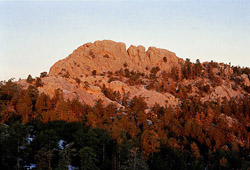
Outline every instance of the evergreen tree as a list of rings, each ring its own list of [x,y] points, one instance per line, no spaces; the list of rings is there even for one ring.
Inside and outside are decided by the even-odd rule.
[[[44,147],[42,148],[41,148],[35,156],[36,164],[36,169],[39,170],[43,170],[47,169],[48,170],[52,170],[51,163],[52,158],[53,154],[53,150],[48,150]]]
[[[30,115],[31,117],[33,110],[32,112],[33,107],[32,100],[28,92],[29,91],[25,91],[21,94],[22,96],[23,97],[18,99],[16,107],[17,113],[21,115],[23,119],[23,122],[27,123],[29,120]]]
[[[97,156],[93,149],[91,147],[87,147],[87,146],[80,149],[79,153],[80,157],[81,167],[82,170],[98,170],[99,168],[97,167],[98,159],[95,157]]]
[[[73,143],[69,143],[71,144],[67,144],[65,148],[59,151],[59,156],[60,156],[58,168],[55,169],[58,170],[68,170],[68,166],[71,165],[71,160],[74,155],[76,151],[76,149],[75,148],[71,148],[73,147]]]
[[[34,80],[30,74],[29,74],[26,80],[28,84],[29,83],[32,83]]]
[[[139,148],[132,148],[130,151],[129,157],[128,158],[126,162],[121,167],[122,170],[146,170],[148,169],[148,165],[147,164],[143,159],[141,152],[140,153]]]

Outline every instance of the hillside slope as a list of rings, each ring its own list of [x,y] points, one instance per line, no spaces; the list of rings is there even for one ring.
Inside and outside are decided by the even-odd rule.
[[[79,47],[71,54],[68,57],[57,62],[51,67],[48,77],[42,77],[42,86],[38,87],[39,91],[49,95],[52,97],[56,89],[61,89],[64,95],[65,99],[72,99],[76,98],[85,103],[93,106],[97,100],[102,99],[105,105],[111,103],[115,103],[121,107],[120,102],[110,98],[110,94],[107,94],[107,88],[109,93],[118,93],[122,96],[129,94],[130,98],[137,96],[144,97],[147,103],[151,108],[156,102],[161,106],[169,105],[173,107],[179,106],[184,96],[195,97],[199,97],[202,102],[209,101],[216,101],[225,97],[229,100],[232,98],[241,97],[247,94],[246,88],[250,86],[249,77],[247,74],[234,75],[234,67],[221,63],[209,62],[199,63],[198,59],[196,63],[192,63],[187,59],[186,61],[177,57],[174,53],[167,50],[153,47],[149,47],[146,52],[143,46],[136,47],[132,45],[126,50],[125,44],[108,40],[85,44]],[[18,83],[27,88],[30,84],[23,80]],[[36,84],[34,80],[31,84]]]
[[[9,81],[0,83],[0,136],[0,141],[15,151],[18,145],[8,146],[8,132],[13,135],[12,125],[18,124],[31,128],[29,133],[19,139],[24,143],[32,134],[35,140],[24,144],[38,151],[46,148],[47,141],[36,149],[36,144],[41,142],[43,134],[35,131],[45,125],[51,134],[51,125],[55,124],[55,130],[60,129],[58,133],[65,142],[65,146],[71,146],[79,150],[87,146],[91,147],[97,161],[96,166],[108,169],[121,169],[131,163],[125,162],[132,156],[134,160],[140,160],[144,168],[138,169],[147,169],[147,164],[152,169],[248,169],[250,164],[249,156],[250,138],[250,68],[242,68],[212,61],[201,63],[198,59],[194,64],[188,59],[184,60],[179,58],[172,52],[151,47],[146,51],[142,46],[126,48],[124,44],[106,40],[83,45],[66,58],[59,61],[52,66],[49,73],[42,72],[40,76],[33,79],[29,74],[27,79],[16,82]],[[100,141],[102,146],[98,143],[93,143],[86,145],[85,141],[98,139],[97,134],[94,134],[92,129],[105,132],[112,140],[110,144],[105,143],[106,138]],[[13,156],[10,162],[6,161],[9,155],[0,155],[4,168],[20,159]],[[79,152],[72,163],[76,167],[80,167]],[[51,152],[58,150],[57,142],[54,142]],[[33,156],[39,153],[28,149],[26,152]],[[90,128],[90,133],[84,135],[83,131]],[[59,157],[57,152],[53,152],[54,158]],[[53,167],[57,167],[58,161],[54,161]],[[72,129],[65,134],[68,129],[72,124]],[[62,121],[66,129],[62,130]],[[104,147],[107,147],[113,151],[107,151]],[[107,155],[110,163],[106,163]],[[47,135],[49,138],[56,135]],[[7,154],[9,149],[4,148]],[[30,164],[36,161],[31,159]]]

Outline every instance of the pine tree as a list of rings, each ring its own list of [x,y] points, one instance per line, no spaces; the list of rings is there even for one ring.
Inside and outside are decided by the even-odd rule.
[[[36,78],[35,87],[42,87],[43,85],[41,78],[38,77]]]
[[[151,153],[159,151],[160,143],[158,134],[152,129],[147,129],[146,131],[145,129],[141,137],[141,146],[146,158],[148,158],[150,154]]]
[[[185,79],[191,79],[193,77],[192,74],[192,64],[190,60],[190,59],[187,58],[184,65],[182,72]]]
[[[51,163],[52,158],[53,154],[53,150],[48,150],[44,147],[42,148],[41,148],[35,156],[36,164],[36,169],[39,170],[52,170]]]
[[[48,73],[46,72],[41,72],[40,74],[40,78],[43,78],[48,76]]]
[[[72,157],[76,151],[75,147],[74,149],[73,147],[72,149],[73,143],[69,143],[71,144],[67,144],[65,148],[59,151],[59,154],[60,158],[58,168],[55,170],[68,170],[68,166],[72,163],[71,162]]]
[[[193,75],[197,77],[200,77],[202,72],[202,66],[199,59],[197,59],[196,62],[193,67],[193,72],[194,74]]]
[[[34,80],[31,75],[28,75],[27,80],[26,78],[27,83],[32,83]]]
[[[32,100],[28,92],[29,91],[25,91],[21,94],[22,96],[22,98],[19,98],[16,106],[17,113],[21,115],[22,117],[23,122],[27,123],[29,121],[29,117],[31,116],[33,111],[32,110],[33,107]]]
[[[141,152],[140,153],[139,148],[132,148],[130,151],[129,157],[128,159],[121,167],[122,170],[145,170],[149,169],[147,164],[146,163],[143,159]]]
[[[97,156],[93,149],[90,147],[82,147],[84,148],[80,149],[79,156],[80,154],[81,169],[84,170],[97,170],[99,169],[96,164],[98,163],[98,159],[95,157]]]

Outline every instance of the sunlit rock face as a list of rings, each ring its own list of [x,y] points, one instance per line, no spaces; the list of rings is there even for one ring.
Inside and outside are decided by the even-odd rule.
[[[163,106],[179,107],[183,101],[182,98],[184,94],[180,94],[180,87],[184,87],[190,89],[186,92],[189,97],[199,97],[200,102],[215,101],[225,98],[229,99],[244,96],[245,92],[244,89],[237,86],[235,82],[229,79],[233,73],[232,68],[222,63],[218,64],[217,68],[212,68],[211,71],[218,79],[222,74],[223,77],[219,84],[215,86],[209,77],[207,70],[208,61],[200,64],[202,68],[201,73],[204,76],[199,76],[192,79],[173,80],[170,74],[173,74],[173,68],[178,71],[179,77],[184,76],[180,74],[185,64],[184,60],[178,57],[172,52],[167,50],[154,47],[150,47],[146,50],[142,45],[136,46],[132,45],[127,49],[125,44],[120,42],[116,42],[109,40],[105,40],[92,43],[87,43],[79,47],[71,54],[67,57],[55,63],[51,68],[48,76],[41,78],[43,86],[38,87],[39,92],[47,94],[53,97],[56,90],[60,89],[66,101],[76,99],[83,103],[93,106],[97,100],[103,100],[104,106],[113,103],[119,107],[123,107],[120,101],[114,99],[107,94],[106,88],[112,96],[114,93],[120,97],[126,96],[130,99],[136,96],[142,96],[144,99],[149,109],[156,104]],[[248,75],[243,74],[237,78],[247,87],[250,86]],[[31,83],[27,83],[25,79],[17,82],[27,89],[30,84],[35,85],[35,80]],[[201,91],[197,84],[201,84],[209,90],[205,93]],[[152,70],[156,70],[156,74],[154,75]],[[165,89],[163,92],[161,88]]]
[[[152,68],[157,66],[163,70],[170,71],[173,66],[179,67],[179,63],[184,61],[176,57],[175,53],[168,51],[168,50],[151,47],[145,52],[145,47],[140,45],[136,47],[132,45],[127,50],[125,44],[120,42],[116,42],[109,40],[102,41],[97,41],[93,43],[88,43],[83,45],[79,47],[71,54],[66,58],[57,62],[51,67],[49,75],[51,76],[64,75],[68,75],[72,78],[77,77],[84,77],[88,75],[91,75],[94,70],[99,74],[103,73],[107,73],[109,71],[113,72],[117,71],[126,66],[129,70],[133,70],[143,72],[149,72]]]

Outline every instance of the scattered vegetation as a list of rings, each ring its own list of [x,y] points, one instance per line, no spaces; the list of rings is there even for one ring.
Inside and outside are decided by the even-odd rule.
[[[34,80],[31,75],[28,75],[27,80],[26,78],[27,83],[32,83]]]
[[[106,54],[102,57],[107,58],[109,58],[109,56],[110,55]]]
[[[0,166],[4,169],[24,169],[33,164],[38,169],[62,169],[69,166],[82,169],[128,169],[132,167],[147,169],[223,169],[246,169],[250,166],[249,156],[250,136],[248,122],[249,122],[250,100],[249,96],[230,100],[224,99],[220,102],[211,102],[201,103],[198,97],[188,97],[186,94],[190,87],[179,86],[177,94],[183,101],[180,108],[162,107],[157,104],[146,113],[147,106],[143,98],[137,97],[129,99],[128,95],[122,95],[103,86],[102,91],[109,98],[120,103],[124,108],[119,110],[114,104],[103,106],[102,101],[98,100],[93,107],[83,104],[76,100],[68,101],[63,100],[61,91],[57,90],[53,99],[43,93],[39,94],[35,86],[30,86],[26,91],[11,81],[0,83],[0,141],[1,145],[0,160]]]
[[[95,55],[93,51],[91,50],[90,49],[89,54],[92,58],[95,58]]]
[[[92,76],[96,76],[97,72],[98,71],[94,70],[92,72]]]
[[[46,72],[41,72],[40,74],[40,78],[43,78],[48,76],[48,73]]]
[[[80,85],[81,81],[79,78],[74,78],[74,79],[78,85],[79,83]]]
[[[38,77],[36,78],[35,87],[42,87],[43,85],[41,78]]]
[[[157,104],[149,109],[143,97],[131,97],[127,94],[122,94],[103,85],[101,89],[103,94],[110,100],[118,103],[121,107],[111,104],[104,106],[103,101],[98,100],[94,106],[84,104],[75,99],[64,101],[61,90],[56,90],[54,97],[38,92],[37,87],[43,86],[42,78],[47,76],[46,72],[41,73],[39,78],[33,79],[30,74],[26,80],[30,85],[28,89],[24,89],[11,81],[0,82],[0,169],[28,169],[31,165],[38,169],[69,169],[69,167],[80,169],[151,169],[155,170],[180,169],[248,169],[250,165],[249,155],[250,137],[249,119],[250,109],[250,96],[246,94],[232,99],[222,98],[217,101],[211,101],[201,102],[201,96],[211,93],[213,87],[219,86],[227,79],[231,80],[233,89],[243,89],[249,94],[250,87],[245,85],[241,76],[250,76],[250,68],[232,67],[228,65],[222,65],[212,61],[202,64],[197,60],[194,64],[187,58],[185,63],[179,67],[173,67],[170,72],[162,70],[158,67],[153,67],[148,74],[129,70],[125,62],[124,67],[114,73],[108,71],[109,83],[115,80],[123,81],[131,86],[141,85],[150,90],[154,90],[160,93],[170,93],[181,100],[178,107],[174,108],[167,105],[163,107]],[[62,69],[61,76],[70,77],[68,70]],[[82,83],[86,89],[91,85],[86,81]],[[225,69],[232,68],[233,72],[227,75]],[[92,76],[97,75],[97,70],[92,70]],[[82,80],[75,78],[76,83],[80,84]],[[194,90],[199,91],[194,95],[190,95]],[[167,58],[163,57],[163,61],[167,63]],[[182,82],[191,82],[186,84]]]
[[[167,61],[167,58],[165,57],[164,56],[163,60],[166,64]]]

